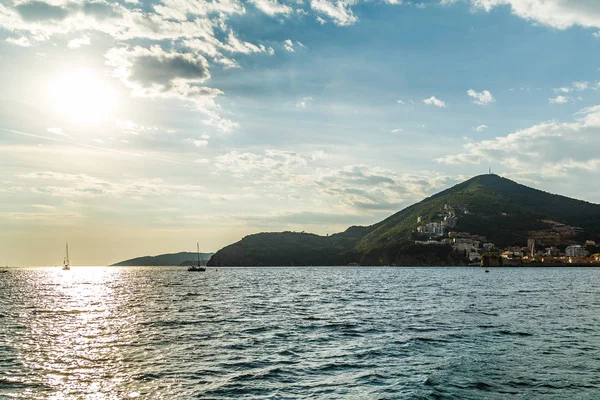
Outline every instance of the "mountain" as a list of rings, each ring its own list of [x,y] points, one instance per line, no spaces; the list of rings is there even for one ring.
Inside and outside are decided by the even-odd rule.
[[[449,230],[483,236],[498,247],[514,245],[526,246],[528,238],[535,238],[540,245],[551,246],[564,246],[588,239],[600,241],[600,205],[537,190],[493,174],[477,176],[408,207],[378,223],[365,227],[354,226],[341,233],[325,236],[294,232],[262,233],[247,236],[240,241],[221,249],[211,259],[207,265],[345,265],[351,263],[359,263],[365,265],[460,265],[466,263],[462,256],[452,252],[450,246],[440,245],[436,246],[417,244],[415,240],[426,240],[428,235],[417,234],[417,227],[442,220],[445,215],[456,215],[456,225]],[[422,223],[416,222],[420,216]]]
[[[179,252],[181,253],[165,254],[154,256],[147,256],[139,257],[123,261],[113,264],[113,266],[167,266],[194,265],[196,264],[197,257],[197,253],[191,252]],[[202,259],[206,262],[214,253],[200,253]]]

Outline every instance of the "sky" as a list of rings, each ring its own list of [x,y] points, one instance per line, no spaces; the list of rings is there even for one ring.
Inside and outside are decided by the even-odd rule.
[[[343,231],[351,225],[370,225],[430,195],[492,168],[495,173],[538,189],[599,203],[600,141],[600,2],[593,0],[248,0],[121,0],[1,0],[0,5],[0,265],[59,265],[68,241],[73,265],[103,265],[138,256],[194,250],[197,241],[204,252],[217,250],[254,232],[291,230],[325,234]]]

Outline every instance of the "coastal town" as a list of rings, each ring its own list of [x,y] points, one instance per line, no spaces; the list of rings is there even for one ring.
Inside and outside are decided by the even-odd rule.
[[[491,266],[548,266],[600,264],[600,248],[594,240],[586,240],[580,243],[570,240],[568,245],[544,246],[544,240],[534,237],[529,238],[523,245],[500,247],[491,242],[484,236],[466,232],[458,231],[459,215],[470,215],[469,209],[462,207],[455,207],[445,204],[440,212],[429,218],[420,215],[416,221],[417,225],[416,232],[420,239],[414,240],[415,244],[428,245],[446,245],[452,247],[453,252],[464,255],[472,265]],[[573,227],[550,220],[544,220],[551,228],[554,234],[573,238],[582,233],[582,229],[578,227]]]

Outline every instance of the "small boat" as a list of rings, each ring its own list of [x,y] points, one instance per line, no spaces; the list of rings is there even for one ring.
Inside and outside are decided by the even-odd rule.
[[[197,266],[190,266],[187,271],[191,271],[202,272],[206,271],[206,268],[201,265],[201,256],[199,250],[199,243],[197,243]],[[203,264],[203,259],[202,262]]]
[[[65,256],[63,265],[62,270],[70,270],[70,266],[68,248],[68,242],[66,245],[66,256]]]

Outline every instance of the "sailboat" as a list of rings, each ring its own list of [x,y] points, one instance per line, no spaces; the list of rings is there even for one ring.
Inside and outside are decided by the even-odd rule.
[[[206,271],[206,268],[201,266],[200,258],[201,256],[199,250],[199,243],[197,243],[197,266],[190,266],[188,269],[188,271],[197,271],[202,272]],[[203,264],[203,259],[202,262]]]
[[[62,270],[70,270],[69,254],[68,251],[68,243],[66,243],[66,256],[65,256]]]

